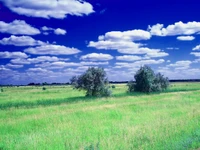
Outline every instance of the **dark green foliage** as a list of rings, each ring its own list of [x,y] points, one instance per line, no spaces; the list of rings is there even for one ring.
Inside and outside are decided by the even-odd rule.
[[[114,85],[111,86],[113,90],[115,88],[117,87]]]
[[[134,81],[130,80],[132,81],[129,81],[127,85],[128,87],[128,92],[133,92],[134,90],[135,85]]]
[[[1,89],[1,93],[2,92],[5,90]]]
[[[46,90],[46,87],[41,88],[44,90]]]
[[[156,74],[154,72],[150,67],[145,65],[146,66],[142,66],[136,73],[134,77],[135,79],[135,83],[132,81],[128,83],[128,91],[131,92],[135,91],[148,93],[153,92],[158,92],[166,90],[168,88],[169,84],[168,78],[166,78],[162,75],[160,73]]]
[[[82,90],[86,90],[86,96],[110,96],[111,94],[111,92],[109,88],[108,87],[108,79],[106,77],[106,73],[103,68],[98,68],[90,67],[92,68],[88,68],[88,70],[86,72],[79,76],[75,76],[71,78],[71,85],[76,89]]]

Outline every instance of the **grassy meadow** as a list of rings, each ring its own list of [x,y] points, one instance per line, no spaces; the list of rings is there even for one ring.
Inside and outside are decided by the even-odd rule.
[[[69,86],[46,86],[46,90],[42,90],[43,86],[2,87],[3,92],[0,91],[0,150],[36,150],[41,150],[45,149],[50,150],[58,150],[62,149],[71,150],[127,150],[131,149],[164,150],[194,150],[200,148],[200,83],[177,83],[169,85],[170,87],[166,92],[149,94],[135,93],[128,94],[126,85],[118,85],[113,89],[113,96],[108,98],[86,98],[83,91],[74,90]]]

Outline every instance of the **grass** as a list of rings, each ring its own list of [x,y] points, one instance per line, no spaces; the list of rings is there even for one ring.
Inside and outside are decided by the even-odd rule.
[[[107,98],[85,98],[83,90],[82,92],[74,90],[69,86],[45,86],[47,90],[43,90],[42,87],[3,87],[3,92],[0,93],[0,149],[12,149],[16,150],[35,149],[73,149],[91,150],[94,149],[104,149],[109,150],[128,149],[173,150],[196,149],[200,148],[200,83],[177,83],[171,85],[169,89],[163,93],[146,94],[138,93],[127,94],[125,85],[118,85],[113,89],[113,97]]]

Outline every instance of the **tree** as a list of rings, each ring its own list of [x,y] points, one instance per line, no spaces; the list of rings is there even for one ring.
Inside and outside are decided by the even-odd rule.
[[[156,92],[166,90],[168,88],[169,84],[168,78],[166,78],[162,75],[160,73],[156,74],[154,72],[150,67],[145,65],[146,66],[142,66],[136,73],[134,77],[135,79],[135,83],[132,81],[128,83],[128,91],[130,92],[134,91],[150,93],[151,92]]]
[[[108,79],[106,77],[106,73],[103,68],[99,68],[91,67],[92,68],[88,68],[88,70],[86,72],[79,76],[73,76],[70,81],[71,81],[71,85],[76,89],[82,90],[86,90],[86,96],[110,96],[111,94],[111,92],[108,86]]]

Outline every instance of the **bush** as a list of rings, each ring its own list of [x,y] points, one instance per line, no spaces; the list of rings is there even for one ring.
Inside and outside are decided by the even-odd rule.
[[[160,73],[156,74],[154,72],[150,67],[145,65],[146,66],[141,67],[136,73],[134,77],[135,79],[135,83],[132,81],[128,83],[128,91],[131,92],[135,91],[148,93],[153,92],[158,92],[166,90],[168,88],[169,84],[168,78],[166,78],[162,75]]]
[[[42,90],[46,90],[46,87],[43,87]]]
[[[108,79],[106,77],[106,73],[103,68],[98,68],[90,67],[92,68],[88,68],[88,70],[86,72],[79,76],[76,76],[72,77],[70,81],[72,86],[76,89],[82,90],[86,90],[86,96],[110,96],[111,94],[111,92],[108,86]]]
[[[115,88],[117,87],[114,85],[111,86],[113,90]]]
[[[1,93],[2,92],[5,90],[1,89]]]
[[[128,87],[128,92],[133,92],[134,90],[135,85],[134,81],[129,81],[127,85]]]

